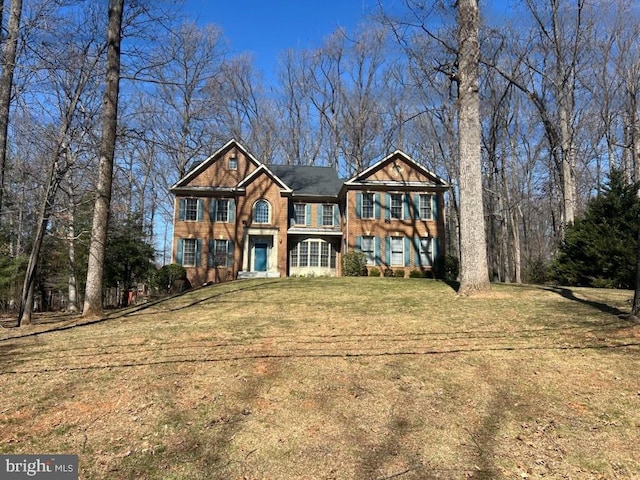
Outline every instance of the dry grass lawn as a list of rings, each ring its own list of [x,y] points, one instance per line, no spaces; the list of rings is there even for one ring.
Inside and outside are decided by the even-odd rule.
[[[640,326],[618,319],[616,314],[629,309],[630,291],[495,285],[492,292],[479,298],[459,298],[448,284],[429,280],[376,278],[292,279],[235,282],[203,288],[142,309],[131,309],[85,325],[77,318],[21,329],[0,329],[0,453],[67,453],[80,455],[80,479],[535,479],[640,479]]]

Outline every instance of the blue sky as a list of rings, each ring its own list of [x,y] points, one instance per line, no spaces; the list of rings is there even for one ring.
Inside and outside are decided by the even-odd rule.
[[[269,78],[274,73],[279,53],[289,48],[298,49],[317,47],[321,45],[323,39],[339,27],[344,27],[349,33],[357,26],[366,21],[367,17],[378,12],[380,2],[387,11],[403,10],[404,0],[234,0],[230,1],[202,0],[185,0],[185,14],[200,25],[212,23],[222,27],[226,38],[230,41],[233,53],[249,52],[253,54],[258,68]],[[495,16],[498,11],[506,11],[505,6],[515,0],[482,0],[481,5],[484,14]]]
[[[255,57],[257,66],[268,75],[273,73],[279,53],[289,48],[299,49],[319,46],[324,38],[339,27],[343,27],[350,31],[365,19],[367,15],[377,12],[379,0],[238,0],[227,2],[208,0],[186,0],[185,5],[185,13],[199,24],[213,23],[221,27],[229,40],[234,53],[251,52]],[[385,0],[384,4],[397,4],[399,0]]]

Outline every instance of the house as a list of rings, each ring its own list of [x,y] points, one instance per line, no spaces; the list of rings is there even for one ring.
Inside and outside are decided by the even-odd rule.
[[[349,179],[339,179],[335,168],[291,165],[268,165],[258,160],[237,141],[231,140],[170,188],[175,197],[172,261],[184,266],[193,285],[239,278],[308,275],[341,276],[340,257],[346,252],[357,249],[366,255],[368,268],[431,271],[438,258],[444,255],[444,193],[448,188],[447,183],[402,152],[396,151]]]

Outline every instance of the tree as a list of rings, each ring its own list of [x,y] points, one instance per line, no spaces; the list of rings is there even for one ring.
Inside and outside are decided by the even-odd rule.
[[[577,219],[574,225],[569,227],[558,254],[551,266],[551,274],[553,279],[562,284],[596,287],[631,288],[635,287],[638,221],[640,210],[640,201],[638,197],[639,183],[627,184],[622,170],[611,170],[608,183],[603,186],[603,194],[589,201],[584,217]]]
[[[9,114],[12,93],[13,79],[17,55],[17,49],[22,9],[22,0],[11,0],[11,4],[9,14],[9,20],[4,40],[4,49],[2,61],[2,71],[0,75],[0,218],[2,217],[5,183],[5,174],[7,154]],[[0,20],[4,13],[2,8],[0,11]],[[4,7],[4,1],[1,5]]]
[[[103,127],[100,149],[97,192],[92,225],[83,316],[94,316],[102,313],[102,292],[105,252],[108,229],[116,138],[120,72],[120,53],[124,0],[109,0],[108,15],[107,46],[107,61],[106,84],[104,96]]]
[[[481,168],[481,131],[479,101],[479,10],[477,0],[458,0],[458,70],[457,74],[458,86],[458,146],[460,167],[459,171],[460,219],[461,281],[459,293],[465,295],[481,292],[490,289],[487,263]]]

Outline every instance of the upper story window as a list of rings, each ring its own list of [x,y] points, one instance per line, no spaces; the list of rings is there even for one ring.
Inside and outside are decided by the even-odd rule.
[[[374,193],[362,193],[362,218],[374,218]]]
[[[266,200],[260,200],[254,205],[253,220],[254,223],[259,223],[264,224],[269,223],[270,205]]]
[[[403,219],[403,194],[391,194],[390,196],[391,204],[389,205],[391,218],[398,219]]]
[[[229,199],[220,199],[216,201],[216,222],[228,222],[229,216]]]
[[[198,199],[192,198],[186,198],[185,201],[185,220],[190,221],[196,221],[198,218]]]
[[[432,195],[426,194],[421,194],[419,204],[419,211],[420,219],[432,219]]]
[[[300,225],[305,225],[306,223],[306,204],[302,203],[297,203],[295,204],[294,205],[294,220],[295,224]]]
[[[233,156],[234,157],[230,157],[228,161],[229,169],[232,170],[237,170],[238,168],[238,161],[237,157]]]
[[[322,216],[322,225],[325,226],[333,226],[334,224],[334,208],[335,208],[333,204],[325,204],[323,205]]]
[[[203,205],[203,200],[195,198],[179,198],[178,213],[178,220],[185,221],[202,221]]]

